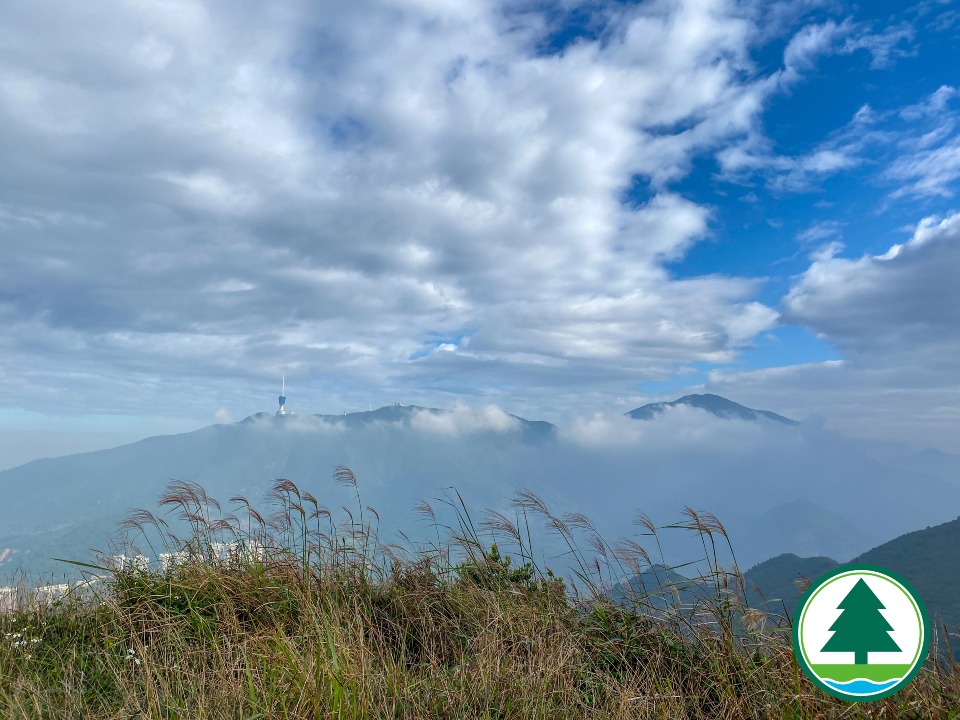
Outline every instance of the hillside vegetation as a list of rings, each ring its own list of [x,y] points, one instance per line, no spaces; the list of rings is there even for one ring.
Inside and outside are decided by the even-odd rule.
[[[392,545],[379,541],[377,513],[359,500],[338,523],[329,509],[285,479],[275,483],[272,514],[261,514],[242,498],[233,498],[241,513],[229,515],[196,484],[174,483],[160,501],[192,525],[192,536],[179,540],[164,531],[165,520],[143,509],[132,513],[125,526],[152,549],[179,552],[183,561],[160,570],[88,570],[105,578],[52,606],[25,606],[0,617],[0,716],[7,718],[599,718],[956,718],[960,702],[960,667],[933,657],[910,687],[879,702],[853,706],[825,695],[802,676],[792,654],[788,629],[775,618],[743,606],[741,578],[716,566],[716,545],[726,542],[724,528],[711,516],[689,510],[681,529],[701,536],[712,593],[693,595],[694,607],[685,606],[667,584],[658,586],[658,598],[645,597],[642,584],[620,586],[633,595],[629,608],[604,599],[615,579],[667,570],[633,540],[608,545],[583,515],[553,516],[542,499],[527,490],[516,494],[514,519],[492,510],[475,519],[456,494],[419,509],[436,532],[436,542],[422,547]],[[566,583],[534,561],[527,523],[546,520],[567,545],[573,572]],[[654,549],[661,529],[639,519]],[[340,467],[336,479],[356,489],[353,472]],[[226,540],[235,551],[222,558],[218,552]]]
[[[900,536],[857,557],[852,562],[878,565],[893,571],[902,576],[924,600],[934,620],[947,625],[952,631],[960,627],[960,518],[952,521]]]

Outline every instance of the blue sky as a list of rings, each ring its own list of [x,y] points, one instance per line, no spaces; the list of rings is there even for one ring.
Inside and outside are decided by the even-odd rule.
[[[620,412],[688,392],[709,391],[800,419],[815,416],[849,437],[960,452],[960,288],[960,128],[960,4],[820,1],[525,2],[404,0],[386,2],[265,4],[190,0],[81,4],[41,0],[5,10],[0,39],[0,388],[0,466],[235,419],[272,407],[281,371],[287,373],[289,404],[304,412],[343,412],[396,402],[436,406],[495,404],[526,417],[564,423],[598,411]]]

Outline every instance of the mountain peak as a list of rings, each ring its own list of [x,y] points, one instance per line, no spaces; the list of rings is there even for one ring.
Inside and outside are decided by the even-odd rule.
[[[798,425],[798,422],[769,411],[752,409],[715,394],[690,394],[669,402],[661,402],[648,404],[630,411],[624,414],[634,419],[643,420],[653,419],[669,408],[681,405],[701,409],[722,418],[747,420],[754,421],[766,419],[789,425]]]

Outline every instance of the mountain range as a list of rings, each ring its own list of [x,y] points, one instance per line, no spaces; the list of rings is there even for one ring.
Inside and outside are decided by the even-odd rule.
[[[258,413],[236,423],[214,425],[184,434],[154,437],[112,449],[35,461],[0,473],[0,574],[64,572],[53,556],[84,560],[90,548],[105,549],[105,539],[133,507],[156,509],[158,498],[172,479],[197,482],[216,498],[243,496],[261,507],[275,478],[290,478],[333,508],[356,501],[353,493],[332,481],[333,466],[347,465],[357,474],[362,503],[380,511],[382,536],[402,530],[415,539],[433,532],[412,509],[421,500],[435,501],[455,487],[472,509],[492,508],[514,516],[509,500],[520,487],[538,492],[558,515],[580,511],[591,518],[604,538],[639,537],[632,519],[641,511],[662,525],[676,521],[685,505],[716,514],[726,526],[738,563],[746,567],[783,552],[849,558],[898,535],[955,517],[960,506],[960,485],[953,476],[878,462],[839,436],[767,411],[751,409],[716,395],[690,395],[668,403],[648,404],[622,416],[608,414],[560,428],[546,422],[526,420],[495,408],[443,410],[399,405],[345,415],[284,415]],[[668,566],[702,557],[702,545],[692,533],[670,530],[660,536]],[[541,518],[530,521],[548,563],[560,550]]]

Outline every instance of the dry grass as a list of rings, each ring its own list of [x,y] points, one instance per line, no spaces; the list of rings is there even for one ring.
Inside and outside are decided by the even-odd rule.
[[[553,517],[542,499],[528,492],[518,494],[517,511],[541,516],[570,545],[580,597],[532,561],[528,534],[502,513],[487,513],[480,526],[517,550],[518,563],[483,545],[467,509],[458,497],[447,499],[454,520],[445,527],[425,502],[419,510],[437,526],[437,544],[420,549],[382,545],[376,535],[376,512],[358,502],[342,524],[312,497],[284,479],[274,485],[274,513],[262,516],[240,497],[241,517],[221,515],[219,504],[195,486],[178,482],[161,498],[191,526],[191,536],[179,541],[152,513],[135,511],[126,526],[162,543],[188,560],[164,571],[118,570],[91,593],[73,595],[53,606],[37,604],[0,616],[0,715],[4,718],[468,718],[908,718],[960,718],[960,668],[933,657],[914,682],[898,694],[875,703],[848,704],[825,695],[801,676],[783,623],[743,606],[740,576],[716,565],[715,542],[724,540],[723,528],[713,516],[689,512],[685,529],[702,535],[714,591],[695,609],[659,598],[639,597],[631,608],[604,601],[604,583],[650,566],[644,548],[629,541],[610,547],[583,516]],[[215,562],[214,543],[227,540],[265,549]],[[354,474],[340,467],[337,480],[356,488]],[[575,540],[577,532],[587,533],[588,555]]]

